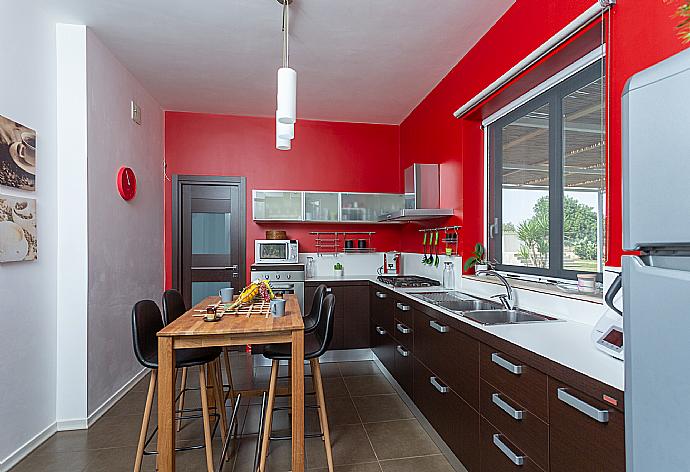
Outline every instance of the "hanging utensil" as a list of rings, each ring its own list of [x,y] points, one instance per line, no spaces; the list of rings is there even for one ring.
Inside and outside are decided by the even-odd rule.
[[[426,264],[427,258],[426,252],[427,234],[428,233],[424,232],[423,241],[423,246],[424,256],[421,263]]]
[[[435,237],[435,257],[434,266],[437,267],[439,266],[438,244],[439,242],[439,232],[437,229]]]

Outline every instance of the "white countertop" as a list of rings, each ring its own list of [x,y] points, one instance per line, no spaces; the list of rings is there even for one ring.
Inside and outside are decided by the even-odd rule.
[[[400,289],[378,282],[376,276],[366,275],[345,275],[341,277],[329,276],[318,276],[306,281],[322,282],[345,281],[369,281],[386,288],[461,321],[519,346],[622,391],[624,387],[624,363],[598,350],[591,340],[592,325],[564,319],[557,322],[500,325],[488,326],[477,323],[458,314],[411,296],[416,291],[432,291],[434,287],[427,287],[419,289]],[[463,292],[473,295],[472,291],[463,289]]]

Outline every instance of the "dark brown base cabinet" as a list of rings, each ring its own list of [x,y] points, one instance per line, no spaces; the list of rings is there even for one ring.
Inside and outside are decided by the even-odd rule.
[[[621,392],[412,300],[376,284],[340,282],[328,285],[337,298],[335,349],[369,347],[467,469],[471,472],[525,471],[530,472],[621,472],[625,471],[623,398]],[[309,283],[305,289],[305,304],[310,304],[317,284]],[[604,403],[601,398],[612,395],[622,401],[615,407]]]

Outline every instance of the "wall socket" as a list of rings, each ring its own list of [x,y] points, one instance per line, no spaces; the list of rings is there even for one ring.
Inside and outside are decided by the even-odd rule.
[[[141,125],[141,110],[138,104],[136,103],[132,100],[131,103],[131,118],[136,124]]]

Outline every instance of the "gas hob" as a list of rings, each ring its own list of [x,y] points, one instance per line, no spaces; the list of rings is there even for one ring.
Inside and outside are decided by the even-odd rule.
[[[419,276],[378,276],[378,281],[399,288],[409,288],[426,287],[439,286],[441,285],[439,281]]]

